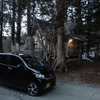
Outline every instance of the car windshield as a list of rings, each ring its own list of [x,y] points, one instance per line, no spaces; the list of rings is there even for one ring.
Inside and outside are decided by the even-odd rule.
[[[43,67],[44,65],[40,60],[35,57],[29,56],[22,56],[22,57],[24,60],[28,65],[28,66],[32,68],[33,67]]]

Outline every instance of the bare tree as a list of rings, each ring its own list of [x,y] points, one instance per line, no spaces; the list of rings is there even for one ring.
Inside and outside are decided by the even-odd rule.
[[[22,14],[21,4],[20,0],[18,0],[18,12],[17,25],[17,35],[16,33],[17,37],[16,40],[17,38],[18,48],[20,52],[20,43],[21,35],[20,37],[21,33],[21,12]]]

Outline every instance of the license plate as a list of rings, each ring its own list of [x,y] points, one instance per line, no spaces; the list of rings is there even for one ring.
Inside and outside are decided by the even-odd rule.
[[[51,86],[50,82],[49,84],[48,82],[46,85],[46,88],[50,88]]]

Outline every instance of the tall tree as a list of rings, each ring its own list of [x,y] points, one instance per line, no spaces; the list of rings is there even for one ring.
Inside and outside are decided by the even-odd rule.
[[[21,17],[22,9],[20,0],[18,0],[18,11],[17,24],[17,35],[16,33],[17,37],[16,39],[17,39],[18,46],[19,52],[20,50],[20,45],[21,33]]]
[[[30,7],[31,9],[30,4],[30,0],[29,0],[27,6],[27,33],[30,34],[31,32],[31,28],[30,30],[31,24],[31,20],[30,22],[31,18],[31,14],[30,11],[31,11]]]
[[[60,71],[62,71],[64,67],[65,63],[65,52],[64,37],[64,25],[65,17],[65,13],[66,9],[65,11],[66,6],[65,8],[66,1],[64,0],[57,0],[57,11],[56,22],[56,26],[57,40],[57,61],[55,67],[55,68],[59,68]]]
[[[1,15],[0,13],[1,16],[0,17],[0,52],[3,52],[2,44],[2,40],[3,28],[3,0],[1,0],[0,4],[1,2],[0,7],[1,10],[0,11]]]
[[[13,3],[12,14],[12,29],[11,34],[12,44],[15,44],[15,38],[14,40],[15,36],[15,18],[16,14],[15,10],[16,6],[15,3],[16,5],[15,0],[13,0],[12,3]]]

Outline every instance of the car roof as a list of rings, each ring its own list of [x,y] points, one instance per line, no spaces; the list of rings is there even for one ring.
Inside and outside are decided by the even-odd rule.
[[[0,53],[0,55],[17,55],[18,56],[19,55],[20,56],[25,54],[15,53]]]

